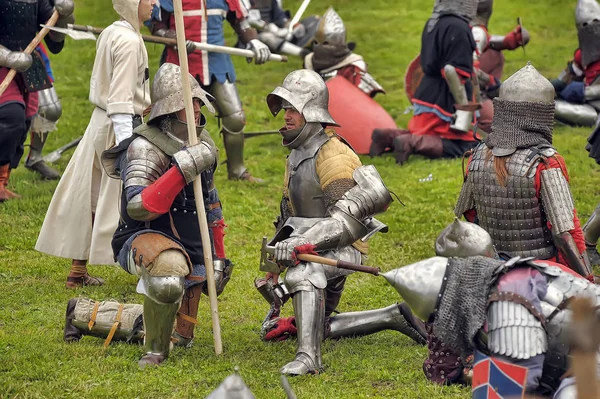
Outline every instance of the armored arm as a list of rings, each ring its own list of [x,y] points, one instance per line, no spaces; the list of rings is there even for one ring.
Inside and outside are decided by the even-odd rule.
[[[524,46],[528,44],[530,40],[530,36],[528,31],[524,28],[518,25],[514,30],[505,36],[493,35],[491,37],[489,43],[490,48],[497,51],[507,50],[513,50],[521,46]]]
[[[174,29],[170,29],[168,22],[166,22],[170,20],[171,13],[167,12],[162,8],[160,8],[160,16],[161,16],[160,20],[156,19],[152,19],[150,23],[150,30],[152,35],[161,37],[170,38],[176,38],[176,33]]]
[[[130,145],[127,152],[127,165],[125,169],[124,186],[127,193],[127,212],[134,220],[147,221],[153,220],[168,211],[177,195],[183,188],[202,172],[214,164],[216,159],[216,149],[203,141],[196,145],[188,147],[174,154],[173,161],[176,167],[171,167],[171,158],[158,148],[144,138],[137,138]]]
[[[364,222],[371,217],[386,210],[392,201],[391,195],[374,166],[369,165],[356,168],[352,175],[356,185],[347,191],[331,208],[331,217],[316,224],[301,235],[307,242],[316,246],[317,251],[344,248],[364,236],[368,232]]]
[[[567,262],[569,267],[584,277],[590,276],[591,272],[589,261],[579,250],[574,239],[569,232],[575,228],[574,221],[574,203],[570,192],[569,185],[560,167],[541,170],[541,197],[547,219],[551,226],[551,230],[555,246]]]
[[[44,25],[52,14],[55,8],[59,15],[59,17],[54,26],[61,28],[67,28],[68,24],[75,22],[74,13],[74,0],[54,0],[53,2],[45,1],[41,1],[38,3],[39,11],[38,15],[44,20],[39,22]],[[50,31],[46,38],[50,40],[45,40],[49,50],[53,53],[58,53],[63,49],[65,34],[54,31]],[[55,4],[53,9],[51,3]]]
[[[443,67],[444,77],[448,85],[456,105],[468,105],[468,99],[465,85],[464,78],[460,76],[458,70],[453,65],[448,64]],[[471,124],[473,117],[473,112],[469,111],[455,110],[455,118],[453,123],[450,127],[453,129],[467,133],[471,128]]]
[[[30,67],[32,63],[32,59],[31,55],[21,51],[12,51],[1,45],[0,46],[0,67],[5,67],[10,69],[14,69],[19,72],[24,72]]]

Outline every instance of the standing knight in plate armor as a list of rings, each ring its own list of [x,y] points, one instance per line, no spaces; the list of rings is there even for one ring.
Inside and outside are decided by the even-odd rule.
[[[25,167],[38,173],[45,179],[52,180],[56,180],[60,178],[59,172],[47,165],[43,159],[43,148],[47,140],[49,133],[56,130],[56,125],[62,114],[62,105],[54,86],[38,92],[38,109],[37,114],[33,117],[31,125],[29,152],[25,163]],[[35,50],[43,59],[49,77],[53,83],[54,78],[49,59],[45,47],[41,43]]]
[[[168,357],[172,338],[179,345],[187,346],[191,343],[198,310],[198,305],[205,281],[205,268],[192,182],[200,174],[208,223],[223,218],[217,190],[214,185],[214,173],[217,163],[217,148],[204,128],[206,121],[199,108],[204,105],[212,113],[211,97],[191,78],[192,92],[199,144],[187,146],[187,129],[179,66],[165,62],[158,71],[153,82],[152,93],[153,106],[147,122],[134,130],[134,136],[119,145],[120,152],[112,150],[105,151],[102,162],[110,176],[120,176],[123,186],[119,225],[113,236],[112,245],[115,257],[126,271],[139,277],[138,292],[144,295],[145,354],[139,362],[141,367],[162,363]],[[226,259],[216,259],[215,264],[215,278],[217,282],[217,292],[221,292],[229,277],[232,266]],[[217,245],[211,236],[212,245]],[[172,326],[176,320],[175,332]]]
[[[571,125],[594,126],[598,118],[600,107],[600,6],[596,0],[579,0],[575,12],[575,20],[578,33],[579,47],[574,54],[574,59],[568,63],[567,67],[558,78],[552,81],[557,95],[555,116],[557,120]]]
[[[318,23],[318,17],[314,16],[307,18],[296,25],[290,34],[289,25],[289,11],[284,11],[279,0],[242,0],[249,13],[248,18],[249,24],[257,30],[259,40],[266,44],[273,53],[277,53],[303,57],[311,51],[304,47],[309,44],[310,32],[314,30],[313,26]]]
[[[419,154],[430,158],[459,157],[478,143],[472,130],[474,118],[473,101],[479,102],[478,87],[474,87],[471,81],[475,72],[473,66],[473,56],[476,46],[469,24],[476,15],[478,0],[436,0],[432,15],[425,25],[422,35],[420,61],[423,76],[412,98],[414,109],[414,115],[409,122],[408,129],[374,129],[372,136],[370,156],[382,155],[388,147],[394,150],[397,164],[404,164],[412,154]]]
[[[331,6],[321,18],[314,39],[313,52],[307,55],[304,60],[304,68],[317,71],[325,81],[337,75],[341,75],[372,98],[378,93],[385,93],[383,88],[367,71],[367,65],[362,56],[353,53],[354,43],[346,43],[346,29],[341,18]]]
[[[366,238],[386,227],[372,217],[376,214],[385,211],[392,201],[391,195],[373,166],[362,166],[358,156],[338,137],[325,133],[324,128],[336,124],[328,111],[328,90],[323,80],[315,71],[297,70],[288,75],[281,86],[276,87],[267,97],[268,106],[274,116],[285,109],[285,127],[281,129],[282,144],[291,149],[286,165],[284,180],[284,191],[276,233],[270,244],[275,246],[275,258],[280,265],[288,267],[284,281],[292,301],[298,340],[296,358],[281,369],[283,374],[300,375],[320,372],[323,368],[320,345],[324,337],[338,337],[369,334],[386,329],[394,329],[402,332],[420,343],[424,343],[422,322],[413,319],[411,312],[405,317],[404,309],[396,304],[383,309],[365,312],[355,312],[329,317],[340,301],[346,280],[351,271],[311,262],[299,262],[295,256],[299,253],[319,253],[323,256],[360,264],[367,250]]]
[[[464,214],[467,220],[476,222],[490,234],[497,249],[515,256],[532,256],[538,259],[551,259],[565,265],[586,278],[593,278],[585,250],[583,235],[569,186],[569,178],[564,160],[552,146],[554,106],[554,90],[551,84],[529,63],[502,84],[499,97],[494,99],[494,116],[491,134],[474,149],[470,157],[466,177],[454,211],[458,218]]]
[[[246,123],[245,115],[237,88],[235,84],[236,76],[230,56],[226,54],[195,50],[188,42],[188,59],[190,72],[205,90],[215,98],[215,104],[222,127],[221,132],[227,156],[227,167],[229,179],[235,180],[239,179],[254,182],[263,181],[252,176],[244,164],[244,127]],[[230,23],[242,43],[255,53],[255,64],[262,64],[269,59],[270,49],[259,40],[256,30],[250,26],[247,16],[247,11],[240,0],[183,0],[183,8],[186,40],[223,46],[225,42],[223,26],[226,19]],[[151,25],[151,33],[156,36],[172,38],[176,37],[173,6],[172,1],[162,0],[159,9],[155,8]],[[177,51],[171,47],[167,47],[163,56],[166,62],[179,64]]]
[[[17,168],[23,153],[23,147],[32,117],[36,114],[38,107],[38,92],[52,87],[52,81],[48,75],[41,56],[35,51],[30,55],[23,51],[41,29],[40,24],[45,24],[51,17],[55,10],[60,14],[55,26],[66,27],[68,23],[74,21],[73,16],[74,4],[72,0],[29,0],[23,1],[7,0],[2,2],[2,11],[0,15],[0,82],[4,81],[10,69],[16,69],[17,75],[0,98],[0,202],[21,197],[7,188],[11,169]],[[45,36],[45,42],[52,54],[60,52],[64,45],[64,34],[52,31]]]
[[[566,304],[576,296],[589,296],[596,305],[600,305],[600,288],[560,264],[551,261],[499,255],[502,260],[490,253],[483,254],[479,249],[489,246],[492,238],[484,232],[476,235],[470,234],[462,237],[470,242],[470,248],[461,247],[460,241],[450,240],[452,250],[447,257],[437,256],[387,272],[383,275],[394,287],[417,315],[430,321],[431,330],[444,344],[444,351],[449,351],[447,357],[464,357],[474,352],[472,397],[484,397],[491,384],[498,397],[521,397],[524,392],[556,399],[572,399],[577,398],[573,378],[564,378],[570,363],[569,324],[572,312]],[[527,370],[526,378],[520,381],[502,378],[491,381],[489,368],[485,366],[497,362],[521,367]],[[425,371],[444,377],[444,370],[426,362]]]
[[[482,108],[479,112],[478,126],[487,133],[490,132],[493,115],[493,98],[497,96],[503,74],[504,60],[503,50],[514,50],[528,44],[530,37],[528,31],[519,25],[512,31],[504,36],[489,34],[488,26],[493,10],[493,0],[479,0],[476,17],[471,21],[471,28],[477,48],[474,54],[474,65],[480,85],[482,96]]]

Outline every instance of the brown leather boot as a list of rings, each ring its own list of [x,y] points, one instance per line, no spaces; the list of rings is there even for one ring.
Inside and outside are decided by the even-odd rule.
[[[5,165],[0,167],[0,202],[15,199],[20,199],[21,196],[7,189],[7,187],[10,175],[10,168],[9,163]]]
[[[399,129],[374,129],[372,135],[372,141],[369,152],[370,157],[374,157],[383,154],[386,150],[390,151],[393,150],[393,142],[394,138],[400,135],[405,134],[410,134],[409,130]]]
[[[405,163],[411,154],[417,154],[432,158],[439,158],[443,157],[443,146],[441,138],[439,136],[429,135],[415,135],[409,134],[407,135],[401,135],[394,138],[393,145],[397,163],[401,165]]]
[[[197,318],[199,302],[202,291],[202,284],[197,284],[187,289],[184,294],[178,313],[177,311],[176,326],[172,339],[175,345],[180,346],[189,347],[191,344],[194,337],[194,329],[197,322]]]

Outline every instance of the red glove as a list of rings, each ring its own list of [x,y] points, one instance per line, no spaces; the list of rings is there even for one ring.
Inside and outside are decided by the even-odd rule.
[[[318,255],[318,253],[314,250],[316,249],[316,245],[310,244],[304,244],[294,247],[294,250],[292,256],[293,260],[297,263],[299,263],[299,259],[298,261],[297,256],[299,254],[305,254]]]
[[[503,41],[503,47],[509,50],[513,50],[517,48],[523,44],[523,38],[521,30],[521,26],[517,26],[513,31],[506,35]]]
[[[267,333],[265,335],[263,339],[266,341],[282,341],[297,335],[297,329],[295,325],[295,317],[291,316],[293,317],[280,318],[271,330]]]

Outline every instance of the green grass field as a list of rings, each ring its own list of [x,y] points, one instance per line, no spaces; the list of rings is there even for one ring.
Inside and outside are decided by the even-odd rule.
[[[258,398],[284,398],[277,370],[294,356],[295,341],[266,344],[259,339],[260,322],[269,308],[252,284],[257,275],[261,236],[273,234],[272,220],[277,216],[286,153],[277,136],[256,137],[247,142],[247,165],[253,173],[268,182],[260,186],[227,181],[225,166],[216,173],[228,226],[225,248],[236,265],[233,278],[219,301],[224,353],[220,358],[214,355],[207,299],[202,299],[195,343],[191,350],[175,349],[169,361],[160,368],[140,371],[136,365],[143,347],[117,343],[104,350],[100,339],[85,337],[79,344],[67,345],[61,339],[67,300],[77,295],[141,303],[142,298],[134,292],[136,279],[115,266],[91,267],[91,272],[106,279],[106,286],[68,291],[63,286],[70,261],[42,255],[33,248],[56,183],[43,181],[23,167],[15,171],[10,185],[25,198],[0,205],[0,397],[28,397],[203,398],[239,365],[242,376]],[[323,343],[323,356],[326,369],[322,375],[294,378],[289,381],[299,398],[458,398],[470,395],[466,388],[436,386],[427,382],[420,368],[427,351],[398,333],[385,332],[374,336]],[[452,211],[461,183],[461,160],[430,161],[416,156],[401,168],[389,156],[372,160],[364,156],[363,163],[374,163],[391,190],[406,204],[405,208],[396,201],[380,219],[390,226],[390,232],[373,239],[369,264],[388,270],[433,255],[433,242],[439,231],[453,219]],[[364,56],[374,77],[386,88],[388,94],[377,98],[402,127],[406,125],[410,116],[402,113],[409,104],[403,89],[403,77],[407,64],[419,52],[421,31],[432,8],[432,1],[336,0],[331,2],[347,24],[348,40],[358,42],[356,52]],[[559,73],[577,46],[574,16],[575,0],[497,0],[489,31],[500,35],[512,30],[519,15],[533,38],[526,50],[506,51],[505,79],[530,60],[540,72],[552,78]],[[90,75],[95,51],[94,42],[68,40],[63,53],[52,57],[57,89],[65,109],[57,132],[50,137],[46,153],[83,134],[93,108],[87,100]],[[291,70],[302,67],[298,58],[286,64],[248,65],[244,59],[235,59],[239,89],[247,113],[247,132],[279,128],[282,120],[273,120],[266,106],[265,97]],[[585,222],[597,203],[599,170],[583,149],[589,129],[556,126],[554,143],[566,159],[580,218]],[[349,278],[339,311],[351,311],[382,307],[402,299],[382,279],[357,273]],[[78,23],[105,27],[116,18],[109,1],[77,1],[76,14]],[[162,46],[149,44],[151,72],[156,71]],[[322,14],[329,5],[315,0],[306,13]],[[208,128],[218,140],[217,121],[210,117]],[[295,12],[301,1],[286,1],[286,6]],[[64,171],[69,155],[58,161],[58,167]],[[227,28],[230,45],[234,43],[231,29]],[[418,182],[431,173],[433,181]],[[291,303],[283,311],[291,315]]]

